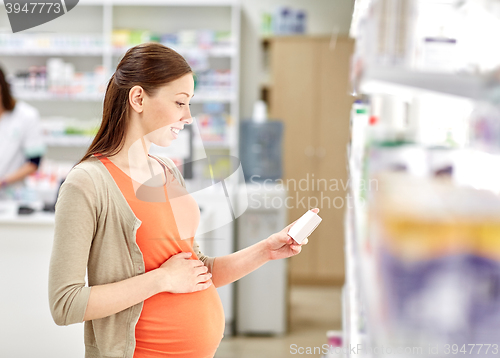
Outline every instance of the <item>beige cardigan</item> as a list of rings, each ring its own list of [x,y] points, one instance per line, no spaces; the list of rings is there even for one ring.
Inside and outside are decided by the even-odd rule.
[[[142,254],[136,242],[136,233],[141,223],[132,210],[108,170],[98,158],[91,157],[73,168],[60,188],[56,205],[55,218],[55,231],[49,271],[49,301],[52,317],[57,325],[67,325],[82,322],[90,294],[91,286],[105,284],[123,280],[144,273],[145,267]],[[117,357],[132,358],[135,350],[135,326],[138,320],[143,306],[142,302],[120,312],[107,317],[84,322],[85,358],[100,358]],[[198,244],[194,242],[193,248],[198,257],[212,272],[214,258],[204,256],[200,251]],[[179,171],[170,159],[158,156],[173,172],[178,181],[185,187],[185,183]],[[88,287],[85,281],[86,270],[88,277]]]

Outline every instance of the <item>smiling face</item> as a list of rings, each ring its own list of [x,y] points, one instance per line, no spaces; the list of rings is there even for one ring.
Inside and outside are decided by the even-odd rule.
[[[144,136],[150,142],[162,147],[167,147],[177,138],[179,131],[183,129],[185,124],[191,124],[193,120],[190,113],[189,104],[194,92],[194,84],[193,75],[189,73],[157,89],[155,93],[151,96],[143,93],[141,120]]]

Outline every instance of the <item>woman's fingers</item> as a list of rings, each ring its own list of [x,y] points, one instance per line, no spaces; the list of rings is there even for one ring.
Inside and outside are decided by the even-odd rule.
[[[201,283],[207,282],[212,276],[210,273],[206,273],[208,274],[203,274],[198,276],[198,282]]]
[[[294,254],[297,254],[301,252],[301,245],[290,245],[290,247]]]
[[[198,260],[191,260],[192,262],[193,267],[203,267],[204,265],[204,263],[202,261]]]
[[[302,242],[301,244],[296,243],[294,239],[290,237],[289,237],[287,241],[287,244],[300,246],[304,245],[308,243],[308,238],[305,238]]]
[[[203,266],[199,267],[195,267],[195,273],[198,275],[206,274],[208,271],[208,267],[206,266]]]
[[[212,285],[212,281],[206,281],[208,282],[198,283],[196,286],[195,290],[193,292],[204,290],[211,286]]]

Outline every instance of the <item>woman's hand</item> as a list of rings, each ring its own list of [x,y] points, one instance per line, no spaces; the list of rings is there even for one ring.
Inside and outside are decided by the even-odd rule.
[[[301,244],[296,243],[288,234],[289,230],[297,220],[287,226],[279,232],[272,235],[266,239],[267,249],[269,256],[271,260],[286,258],[296,255],[301,252],[301,247],[309,242],[306,237]],[[318,213],[320,209],[315,208],[310,211]]]
[[[208,272],[208,268],[201,261],[189,259],[193,254],[190,252],[182,252],[172,256],[157,269],[161,272],[160,291],[162,292],[179,293],[188,293],[203,290],[209,287],[213,282],[209,279],[213,276]]]

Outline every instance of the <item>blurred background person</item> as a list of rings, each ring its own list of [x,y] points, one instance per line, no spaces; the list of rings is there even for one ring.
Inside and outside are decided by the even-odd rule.
[[[24,179],[35,172],[38,168],[42,157],[45,152],[45,147],[40,122],[40,116],[38,110],[34,107],[22,101],[17,101],[12,95],[9,83],[7,81],[3,71],[0,67],[0,95],[1,99],[0,104],[0,200],[11,199],[17,199],[17,197],[24,186]]]

